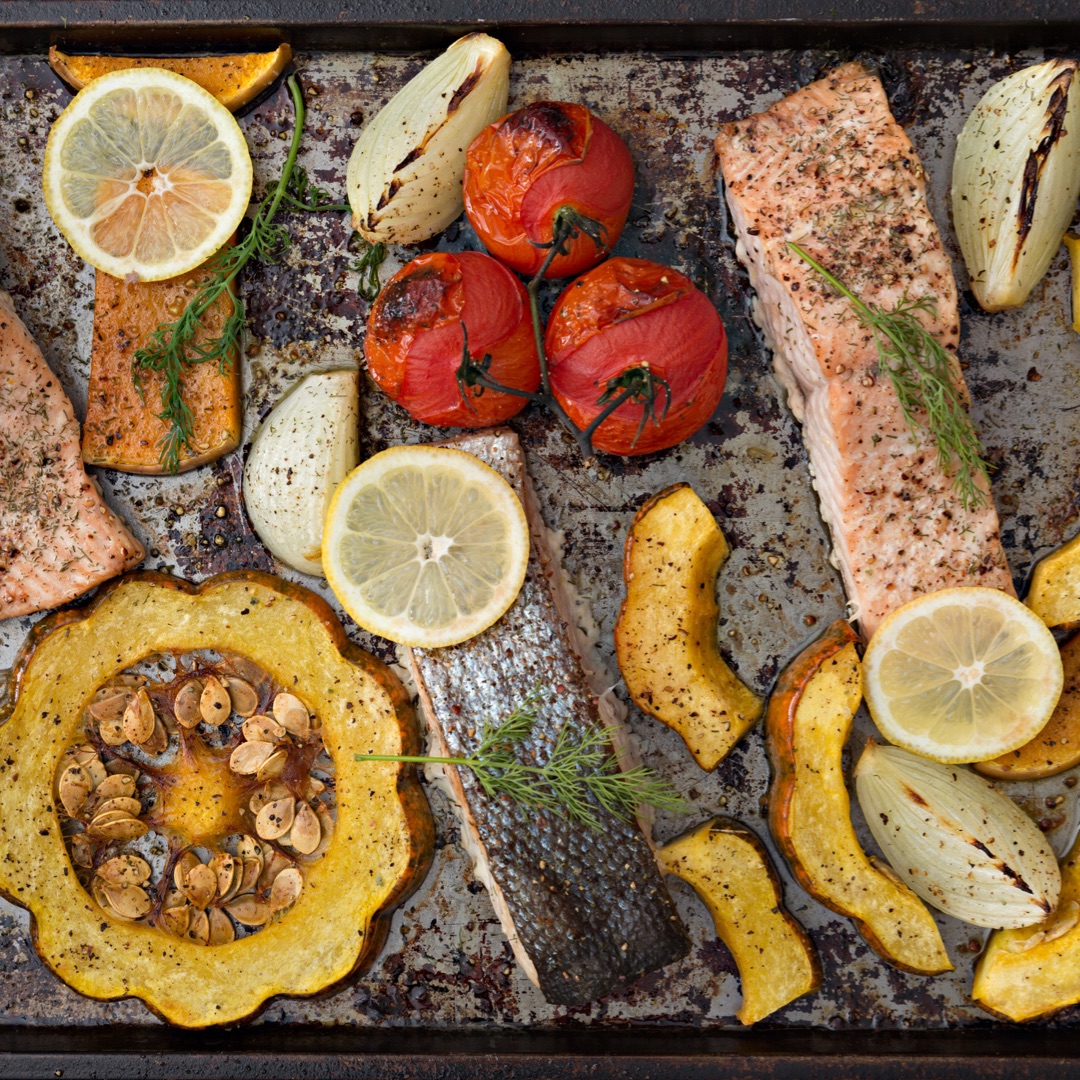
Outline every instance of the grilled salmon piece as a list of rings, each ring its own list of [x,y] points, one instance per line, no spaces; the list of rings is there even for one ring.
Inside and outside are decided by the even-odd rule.
[[[81,458],[79,426],[67,396],[13,306],[10,296],[0,289],[0,620],[61,605],[142,561],[144,548],[104,501],[95,481],[86,474]]]
[[[461,820],[463,836],[519,963],[552,1004],[577,1005],[596,999],[686,955],[690,942],[659,872],[650,843],[637,824],[620,821],[597,804],[591,807],[603,827],[600,831],[502,798],[487,796],[471,770],[449,768],[446,777]],[[629,750],[601,686],[592,684],[584,668],[573,606],[533,496],[520,445],[511,431],[466,436],[449,444],[473,454],[502,474],[522,497],[529,523],[532,548],[525,583],[515,603],[497,624],[467,642],[447,648],[405,650],[417,686],[434,754],[465,757],[478,749],[485,721],[498,723],[538,685],[548,691],[538,706],[538,719],[521,749],[524,758],[545,761],[561,731],[580,732],[599,726],[614,732],[616,753],[625,767]]]
[[[966,509],[930,443],[913,439],[893,388],[878,372],[878,353],[872,334],[850,305],[788,247],[793,240],[869,305],[887,309],[929,297],[936,310],[921,314],[925,326],[954,356],[959,339],[957,293],[951,265],[926,202],[924,172],[910,140],[892,116],[880,81],[856,62],[842,66],[762,112],[723,127],[716,142],[739,253],[757,293],[753,312],[773,352],[775,371],[802,426],[815,484],[850,602],[867,638],[890,611],[920,594],[951,586],[978,585],[1014,592],[999,533],[999,522],[987,484],[981,481],[985,504]],[[952,375],[966,397],[966,390],[957,364]]]

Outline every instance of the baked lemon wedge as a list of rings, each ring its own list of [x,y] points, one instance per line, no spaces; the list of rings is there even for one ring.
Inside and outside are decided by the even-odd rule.
[[[993,588],[965,587],[942,590],[919,597],[890,614],[875,633],[865,653],[863,668],[866,700],[872,716],[884,736],[898,746],[942,763],[963,763],[987,760],[1023,745],[1035,737],[1051,717],[1063,687],[1062,661],[1055,639],[1040,619],[1019,601]]]
[[[363,628],[400,644],[430,648],[456,644],[473,637],[497,621],[511,605],[522,587],[529,557],[529,530],[520,499],[502,476],[470,454],[448,447],[414,445],[394,447],[375,455],[351,472],[336,490],[327,515],[322,546],[323,566],[330,586],[349,615]]]
[[[250,201],[253,169],[245,139],[233,116],[215,97],[187,78],[160,68],[134,68],[101,75],[81,90],[54,123],[47,142],[43,171],[44,198],[52,219],[76,252],[97,269],[120,279],[150,281],[174,277],[197,267],[222,247],[239,226]]]

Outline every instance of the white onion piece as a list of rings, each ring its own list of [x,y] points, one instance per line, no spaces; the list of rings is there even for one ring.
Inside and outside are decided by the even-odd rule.
[[[462,188],[467,147],[485,126],[507,113],[510,57],[502,43],[484,34],[473,33],[459,39],[404,86],[362,131],[347,168],[347,188],[355,227],[368,242],[418,243],[445,229],[463,210]]]
[[[1050,264],[1072,219],[1080,189],[1080,92],[1076,81],[1077,61],[1054,59],[1014,73],[991,87],[968,118],[957,141],[951,192],[954,225],[976,298],[986,311],[1001,311],[1023,304]]]
[[[308,375],[280,400],[261,425],[254,438],[245,469],[243,494],[246,508],[256,532],[277,559],[302,572],[322,577],[321,548],[324,520],[334,491],[343,478],[358,465],[359,383],[356,369],[318,372]]]
[[[898,877],[930,905],[973,925],[996,928],[1019,928],[1042,921],[1055,909],[1061,885],[1060,870],[1048,841],[1025,813],[984,779],[962,766],[938,764],[896,747],[879,745],[869,742],[855,771],[858,800],[872,833]]]

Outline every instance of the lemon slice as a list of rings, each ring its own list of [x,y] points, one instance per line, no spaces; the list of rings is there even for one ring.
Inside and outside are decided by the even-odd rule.
[[[1064,686],[1061,657],[1053,636],[1039,618],[1017,600],[997,590],[979,587],[943,589],[917,598],[889,615],[874,635],[866,651],[863,665],[867,703],[876,725],[890,742],[943,764],[985,761],[1025,744],[1039,733],[1051,716]]]
[[[328,512],[323,539],[322,558],[328,582],[347,612],[363,628],[400,644],[431,648],[456,644],[473,637],[497,621],[511,605],[522,587],[529,557],[529,532],[522,504],[511,486],[493,469],[461,450],[432,446],[398,446],[375,455],[350,473],[337,489]]]
[[[246,141],[233,116],[212,95],[187,78],[160,68],[135,68],[99,76],[77,94],[52,127],[46,147],[43,176],[45,203],[57,226],[78,254],[98,269],[120,279],[153,281],[181,275],[201,264],[227,242],[245,214],[251,196],[252,168]]]

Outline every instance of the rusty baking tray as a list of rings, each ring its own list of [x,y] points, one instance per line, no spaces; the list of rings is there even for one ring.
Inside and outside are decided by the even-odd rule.
[[[615,15],[597,1],[467,0],[400,10],[389,4],[287,0],[58,3],[0,3],[0,276],[81,414],[85,407],[93,274],[58,237],[39,197],[40,162],[49,124],[70,97],[43,60],[50,42],[76,50],[193,53],[292,42],[310,108],[301,161],[321,184],[342,193],[345,163],[360,126],[429,56],[466,29],[484,28],[503,37],[515,55],[511,102],[551,97],[585,101],[627,139],[638,170],[634,209],[617,251],[673,264],[705,287],[727,323],[732,348],[728,389],[714,420],[688,444],[665,454],[586,469],[548,419],[528,412],[516,419],[548,525],[563,532],[566,567],[592,602],[603,656],[612,667],[611,631],[621,591],[620,558],[629,520],[647,495],[677,480],[690,480],[717,516],[734,550],[720,581],[722,641],[742,677],[764,693],[787,658],[843,611],[843,596],[817,511],[798,428],[779,397],[769,359],[749,319],[747,288],[728,236],[711,148],[717,124],[763,106],[853,54],[875,63],[931,177],[931,208],[951,245],[945,196],[955,133],[984,88],[1013,68],[1080,45],[1080,19],[1043,0],[1020,5],[883,3],[744,0],[723,6],[634,0]],[[36,962],[22,912],[0,903],[0,1073],[4,1076],[607,1076],[1080,1076],[1075,1008],[1044,1024],[1022,1028],[991,1021],[966,998],[982,935],[943,917],[940,924],[958,971],[930,981],[887,969],[849,927],[785,880],[788,905],[815,937],[826,969],[823,988],[750,1031],[733,1019],[739,993],[734,967],[690,890],[672,887],[695,944],[689,958],[619,994],[578,1010],[549,1007],[516,968],[483,888],[475,882],[442,794],[431,790],[439,847],[428,879],[395,916],[387,945],[368,971],[325,999],[276,1001],[249,1026],[192,1034],[168,1029],[136,1002],[92,1003],[71,992]],[[1075,533],[1080,513],[1080,340],[1069,326],[1067,266],[1062,256],[1022,311],[989,317],[963,297],[964,353],[976,420],[993,461],[1005,543],[1019,585],[1036,557]],[[244,274],[251,334],[244,361],[247,433],[303,370],[360,359],[366,304],[357,298],[347,224],[339,217],[289,221],[296,241],[285,263]],[[254,536],[238,496],[243,454],[166,481],[101,473],[105,493],[147,543],[147,565],[197,579],[233,567],[281,571]],[[697,770],[676,735],[630,710],[646,761],[670,776],[704,816],[723,810],[766,833],[762,813],[768,770],[760,732],[752,732],[712,776]],[[280,87],[240,118],[253,152],[257,191],[275,177],[292,112]],[[1019,792],[1062,850],[1076,830],[1076,797],[1062,776]],[[364,448],[434,438],[370,388],[364,399]],[[7,666],[33,619],[0,622],[0,667]],[[475,247],[468,227],[454,226],[430,246]],[[387,646],[349,626],[355,640],[391,660]],[[686,823],[662,817],[656,835],[664,840]]]

